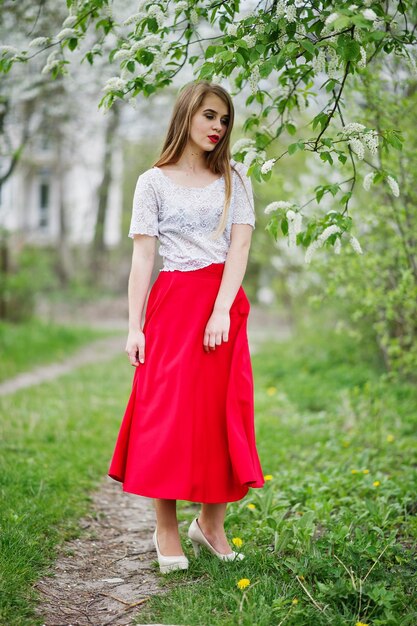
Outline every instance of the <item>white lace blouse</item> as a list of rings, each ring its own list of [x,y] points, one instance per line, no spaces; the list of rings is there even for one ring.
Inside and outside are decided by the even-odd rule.
[[[147,170],[138,177],[134,195],[129,237],[133,238],[135,234],[147,234],[159,238],[159,252],[164,261],[162,271],[171,271],[175,270],[188,271],[198,269],[213,263],[220,263],[225,261],[230,244],[231,228],[233,223],[249,224],[255,229],[255,217],[253,192],[250,178],[246,176],[247,169],[242,163],[231,161],[241,175],[247,191],[247,195],[238,175],[232,169],[232,195],[227,224],[224,233],[216,239],[210,239],[210,233],[216,229],[223,209],[225,189],[224,176],[203,187],[187,187],[178,185],[159,168],[155,167]]]

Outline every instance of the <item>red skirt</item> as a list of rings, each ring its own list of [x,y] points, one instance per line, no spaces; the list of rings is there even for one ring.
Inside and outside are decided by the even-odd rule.
[[[251,305],[241,285],[230,309],[229,341],[216,346],[215,351],[205,352],[203,345],[204,330],[211,314],[219,290],[225,263],[215,263],[193,271],[161,271],[150,290],[143,329],[145,336],[145,362],[135,367],[131,393],[120,428],[108,474],[112,478],[123,483],[123,491],[154,498],[175,499],[206,503],[219,503],[241,500],[250,488],[261,488],[265,483],[256,447],[254,424],[254,399],[253,378],[247,334],[247,321]]]

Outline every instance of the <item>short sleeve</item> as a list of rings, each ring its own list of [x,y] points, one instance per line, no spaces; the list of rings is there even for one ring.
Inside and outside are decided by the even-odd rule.
[[[255,214],[253,192],[251,180],[246,174],[248,168],[241,163],[237,162],[234,165],[237,170],[240,174],[244,182],[242,183],[238,174],[235,174],[236,181],[235,182],[232,219],[232,223],[250,224],[255,230]]]
[[[145,234],[155,236],[159,236],[158,223],[158,207],[159,209],[158,195],[151,180],[145,172],[138,177],[134,194],[131,220],[129,232],[129,237],[134,238],[134,234]]]

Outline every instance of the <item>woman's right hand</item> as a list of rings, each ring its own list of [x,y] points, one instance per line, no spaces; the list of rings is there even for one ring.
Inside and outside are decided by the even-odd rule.
[[[128,336],[125,351],[127,354],[130,361],[131,365],[136,367],[140,363],[144,364],[145,352],[145,337],[144,333],[140,330],[130,330]]]

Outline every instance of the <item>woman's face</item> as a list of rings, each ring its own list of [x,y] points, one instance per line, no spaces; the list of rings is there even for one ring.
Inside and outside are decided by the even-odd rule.
[[[201,105],[192,118],[191,123],[189,142],[193,148],[197,148],[201,150],[210,152],[221,142],[226,133],[229,119],[229,113],[228,108],[221,98],[214,94],[207,94],[204,99]]]

